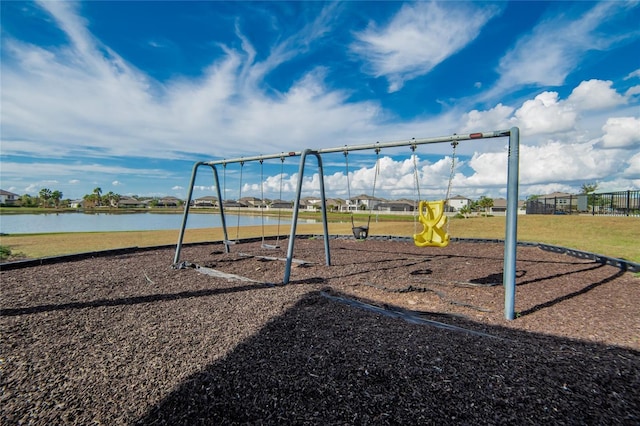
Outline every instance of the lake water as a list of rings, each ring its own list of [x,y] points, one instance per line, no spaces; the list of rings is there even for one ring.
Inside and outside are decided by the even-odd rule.
[[[143,213],[121,214],[97,213],[93,214],[77,213],[54,213],[50,214],[13,214],[0,216],[0,233],[9,234],[72,232],[126,231],[180,229],[182,222],[183,214],[163,214]],[[216,213],[208,214],[189,214],[187,228],[204,228],[221,227],[220,215]],[[225,214],[228,229],[236,228],[239,219],[240,226],[259,226],[263,223],[261,216],[237,215]],[[278,217],[264,216],[264,225],[278,225]],[[280,218],[280,224],[286,226],[292,222],[288,219]]]

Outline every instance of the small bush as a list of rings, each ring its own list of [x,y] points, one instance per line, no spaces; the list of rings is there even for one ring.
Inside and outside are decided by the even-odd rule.
[[[0,246],[0,260],[4,260],[8,259],[11,255],[12,253],[11,249],[7,246]]]

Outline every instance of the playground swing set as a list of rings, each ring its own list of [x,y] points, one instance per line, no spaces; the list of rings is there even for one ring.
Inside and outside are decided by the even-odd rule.
[[[519,162],[519,128],[513,127],[512,129],[418,139],[320,149],[306,149],[302,151],[211,161],[199,161],[194,164],[173,264],[175,268],[181,267],[180,258],[192,196],[198,170],[203,166],[211,167],[218,200],[223,200],[219,180],[217,166],[222,165],[225,172],[224,179],[226,192],[226,165],[233,163],[240,163],[240,183],[239,198],[242,193],[242,170],[246,161],[259,161],[261,170],[261,210],[264,210],[264,178],[261,166],[266,159],[281,159],[281,181],[283,176],[282,171],[285,157],[300,157],[299,171],[287,250],[283,284],[287,284],[290,278],[303,180],[307,156],[313,156],[317,158],[326,266],[331,264],[322,154],[342,152],[345,157],[348,195],[351,200],[349,179],[348,152],[359,150],[376,150],[376,162],[372,197],[374,197],[379,169],[379,154],[381,148],[410,146],[413,153],[415,188],[418,194],[418,212],[417,219],[423,228],[421,232],[416,232],[413,236],[414,243],[420,247],[446,247],[449,243],[448,222],[445,210],[448,204],[455,167],[456,155],[456,148],[460,141],[505,137],[509,138],[507,181],[507,208],[505,238],[505,253],[503,273],[503,284],[505,288],[505,319],[512,320],[515,316],[515,287],[517,231],[518,170]],[[419,179],[415,150],[418,145],[439,143],[450,142],[453,148],[450,176],[445,199],[437,201],[420,200]],[[224,209],[224,202],[220,202],[220,214],[225,252],[229,252],[230,246],[239,242],[239,216],[236,226],[236,241],[229,240]],[[352,214],[351,218],[353,234],[356,239],[366,239],[369,234],[372,204],[369,204],[369,213],[366,225],[356,226]],[[278,248],[279,238],[274,245],[266,245],[263,225],[262,238],[263,248]]]

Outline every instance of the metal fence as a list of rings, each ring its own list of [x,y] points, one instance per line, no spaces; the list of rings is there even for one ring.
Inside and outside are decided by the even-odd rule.
[[[640,190],[628,190],[626,191],[603,193],[581,194],[547,198],[538,198],[527,201],[526,210],[526,214],[554,214],[558,215],[567,214],[585,214],[619,216],[640,216]]]

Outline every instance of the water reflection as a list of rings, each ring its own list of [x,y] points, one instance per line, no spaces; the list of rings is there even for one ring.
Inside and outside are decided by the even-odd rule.
[[[48,214],[28,214],[4,215],[0,216],[0,232],[4,234],[74,232],[125,231],[179,229],[182,222],[182,213],[134,213],[130,214],[92,213],[52,213]],[[225,214],[226,218],[228,229],[235,227],[239,222],[240,226],[261,226],[264,220],[265,225],[278,225],[278,217],[271,216],[249,215],[241,215]],[[208,228],[221,226],[220,216],[216,213],[206,214],[190,214],[187,223],[187,228]],[[290,219],[280,217],[280,225],[287,225],[291,223]],[[315,223],[315,220],[300,220],[300,222]]]

